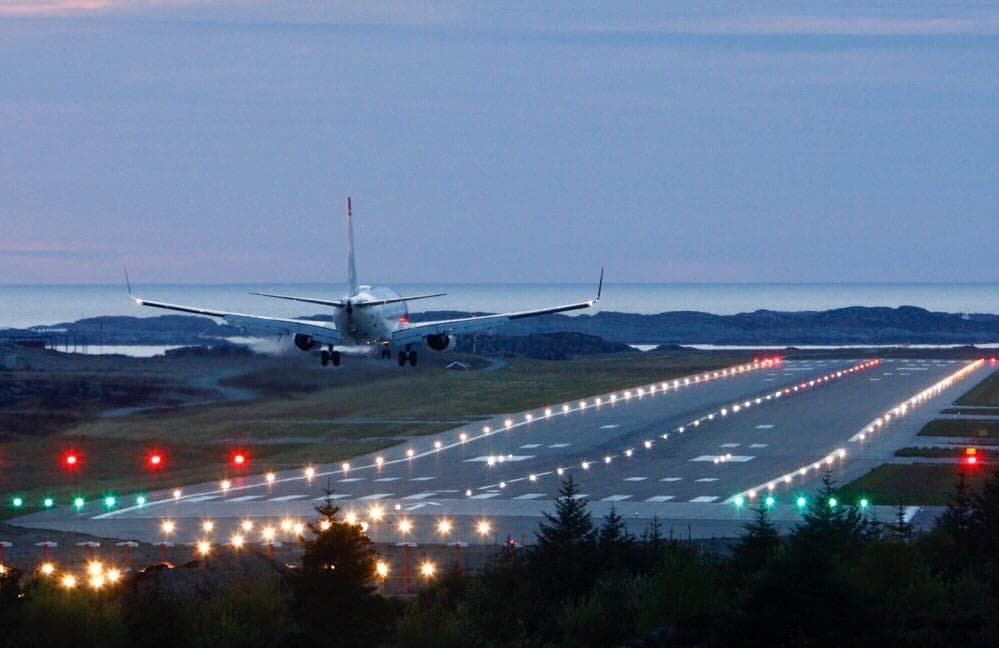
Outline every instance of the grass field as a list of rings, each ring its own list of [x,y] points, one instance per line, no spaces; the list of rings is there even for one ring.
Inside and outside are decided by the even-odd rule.
[[[993,372],[991,375],[967,392],[956,401],[956,405],[969,406],[999,406],[999,372]]]
[[[962,447],[906,447],[900,449],[895,452],[895,456],[904,457],[945,458],[959,458],[967,456],[966,448]],[[976,457],[992,459],[999,455],[999,452],[990,449],[976,448]]]
[[[954,414],[968,416],[999,416],[999,407],[991,407],[982,406],[978,407],[953,407],[942,410],[941,413],[946,414]]]
[[[301,468],[304,464],[333,462],[401,442],[407,437],[437,433],[483,417],[536,407],[738,363],[748,359],[744,354],[628,354],[566,361],[510,360],[507,368],[496,371],[449,372],[433,366],[399,372],[374,364],[328,371],[284,365],[251,368],[247,374],[228,381],[232,385],[253,389],[262,395],[256,400],[158,410],[117,418],[93,418],[70,425],[55,435],[23,435],[0,445],[0,496],[7,500],[15,494],[35,505],[48,495],[64,502],[77,492],[91,498],[107,491],[136,492],[234,476],[228,459],[235,448],[245,450],[251,458],[248,470]],[[159,448],[167,459],[163,468],[152,472],[144,463],[148,450]],[[78,468],[66,472],[59,459],[70,448],[79,452],[82,460]],[[0,515],[16,514],[6,507]]]
[[[992,438],[999,438],[999,419],[936,419],[926,424],[918,434],[922,436],[957,437]]]
[[[957,479],[959,470],[964,471],[970,485],[975,489],[980,488],[989,470],[984,466],[970,469],[958,464],[883,464],[870,472],[837,490],[844,501],[852,501],[866,496],[873,504],[886,505],[945,505]]]

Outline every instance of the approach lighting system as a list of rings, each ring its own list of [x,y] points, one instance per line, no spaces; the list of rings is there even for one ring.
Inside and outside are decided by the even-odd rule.
[[[63,454],[61,461],[61,465],[67,470],[72,470],[78,468],[81,462],[81,458],[78,452],[74,451],[68,451]]]
[[[165,464],[165,458],[162,452],[155,450],[148,452],[147,459],[147,466],[153,470],[162,468]]]

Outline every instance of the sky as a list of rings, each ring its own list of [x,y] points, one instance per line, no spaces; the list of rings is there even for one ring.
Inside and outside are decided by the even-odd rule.
[[[344,197],[353,196],[359,272],[363,282],[592,282],[603,265],[611,282],[999,282],[999,4],[970,2],[459,2],[264,0],[0,0],[0,283],[119,283],[123,263],[141,283],[341,282],[345,275]]]

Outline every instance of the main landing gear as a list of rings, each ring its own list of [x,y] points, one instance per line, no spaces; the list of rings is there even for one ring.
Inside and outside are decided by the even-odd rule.
[[[321,350],[321,365],[326,368],[331,362],[335,368],[341,364],[341,352],[335,350],[331,344],[327,350]]]
[[[410,350],[408,347],[407,350],[398,352],[398,362],[400,367],[404,367],[407,362],[414,367],[417,365],[417,355],[416,351]]]

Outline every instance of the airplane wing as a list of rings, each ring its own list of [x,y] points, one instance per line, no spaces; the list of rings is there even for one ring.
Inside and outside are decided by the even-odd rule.
[[[332,322],[271,317],[228,312],[147,300],[132,295],[132,299],[139,305],[224,319],[225,323],[243,329],[247,334],[268,335],[290,335],[300,334],[309,336],[321,344],[340,344],[344,339]]]
[[[289,300],[308,303],[323,305],[334,307],[343,307],[345,306],[344,302],[337,300],[323,300],[314,298],[310,298],[267,293],[251,292],[250,295],[262,296],[279,299]]]
[[[394,346],[416,343],[428,335],[448,335],[465,334],[497,327],[514,320],[544,315],[589,308],[598,302],[602,292],[603,271],[602,269],[596,298],[588,301],[540,309],[437,321],[413,323],[393,333],[392,342]]]

